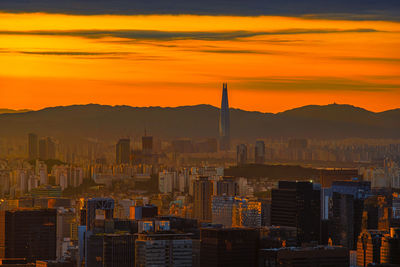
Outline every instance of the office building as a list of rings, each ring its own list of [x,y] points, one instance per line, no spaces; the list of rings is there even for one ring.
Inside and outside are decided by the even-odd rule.
[[[26,258],[28,261],[33,262],[37,260],[56,260],[56,240],[57,218],[57,214],[55,209],[26,209],[20,210],[0,211],[0,258]]]
[[[74,267],[76,266],[75,262],[74,262],[69,259],[70,260],[48,260],[36,261],[36,267]],[[20,266],[16,266],[14,267],[18,267]]]
[[[213,196],[212,205],[212,223],[217,224],[221,224],[225,227],[261,227],[262,216],[261,209],[261,202],[242,197],[222,196]]]
[[[300,244],[304,242],[319,241],[320,233],[320,189],[314,189],[314,184],[311,182],[280,181],[278,189],[272,189],[271,216],[271,225],[295,227],[298,229],[298,243]]]
[[[357,241],[361,232],[364,207],[364,201],[370,194],[370,189],[371,187],[370,182],[348,181],[334,181],[332,184],[332,190],[331,205],[329,213],[329,224],[328,235],[332,240],[334,245],[342,245],[347,247],[352,250],[357,249]]]
[[[47,142],[46,138],[41,138],[39,141],[39,159],[42,160],[46,160],[48,159],[47,154]]]
[[[306,149],[308,144],[308,143],[307,139],[290,139],[288,144],[288,148],[294,150]]]
[[[119,234],[107,234],[103,236],[103,265],[101,266],[108,267],[130,267],[134,266],[135,262],[135,237],[133,234],[125,233]]]
[[[216,182],[216,195],[221,196],[235,196],[239,194],[239,186],[237,182],[235,181],[234,177],[224,176],[224,177]]]
[[[247,146],[244,144],[240,144],[238,145],[237,146],[237,165],[243,165],[247,163]]]
[[[153,150],[153,137],[151,136],[143,136],[142,139],[142,152],[145,154],[152,154]]]
[[[40,160],[56,159],[56,144],[52,137],[48,137],[46,138],[42,138],[39,140],[38,147],[38,155]]]
[[[237,203],[236,198],[233,196],[213,196],[212,201],[212,223],[215,224],[220,224],[224,226],[225,227],[232,227],[233,212],[234,208]]]
[[[226,151],[230,150],[230,116],[228,99],[227,84],[228,83],[223,83],[223,89],[221,105],[220,114],[219,126],[220,146],[220,150],[222,151]]]
[[[37,135],[33,133],[29,133],[28,136],[28,153],[29,159],[37,159],[39,154],[37,153],[39,152],[38,149],[39,149],[38,136]]]
[[[171,172],[164,170],[164,171],[159,173],[159,191],[162,193],[173,193],[175,186],[176,188],[177,174],[176,172]]]
[[[148,233],[136,234],[135,251],[135,266],[138,267],[156,266],[177,267],[183,267],[192,266],[193,254],[191,234],[177,234],[168,232],[166,233]]]
[[[256,266],[257,260],[259,235],[257,229],[245,228],[202,228],[200,233],[201,237],[200,261],[202,267],[217,267],[228,266],[232,267],[241,266]]]
[[[197,219],[201,221],[211,221],[212,217],[211,206],[212,202],[213,188],[213,182],[208,179],[208,177],[200,177],[193,181],[193,218]]]
[[[357,245],[357,266],[361,267],[365,267],[369,264],[377,264],[381,263],[380,258],[381,260],[381,252],[382,238],[385,232],[377,230],[368,230],[361,233],[358,238]]]
[[[349,267],[349,250],[343,247],[321,246],[316,247],[288,247],[269,249],[261,249],[259,252],[259,267],[277,267],[298,266],[327,267]]]
[[[111,198],[91,198],[86,201],[86,223],[87,231],[93,230],[95,227],[95,220],[100,218],[104,220],[105,219],[113,219],[114,207],[114,200]],[[103,212],[103,216],[99,216],[98,212],[96,211],[101,211]]]
[[[255,163],[258,164],[264,164],[265,160],[265,145],[264,141],[256,141],[255,148]]]
[[[265,227],[259,228],[260,238],[260,249],[267,248],[295,247],[297,244],[297,227],[275,226],[269,226]]]
[[[86,235],[85,246],[84,251],[86,255],[85,256],[85,266],[96,267],[102,267],[103,265],[103,255],[104,249],[103,251],[104,241],[104,235],[102,234],[98,234],[94,235]]]
[[[350,249],[355,249],[356,245],[356,241],[358,241],[354,238],[359,236],[354,232],[356,231],[355,218],[354,219],[355,214],[356,204],[353,195],[341,194],[334,191],[332,198],[331,203],[330,223],[331,227],[330,227],[328,235],[332,240],[334,245],[340,245],[346,247]]]
[[[390,234],[385,234],[382,239],[381,250],[381,258],[380,256],[381,263],[386,264],[395,264],[400,265],[400,228],[391,228],[390,230]]]
[[[56,159],[56,143],[54,139],[50,137],[47,137],[46,141],[47,149],[47,159]]]
[[[246,198],[242,198],[233,209],[232,224],[235,227],[261,227],[262,218],[261,202],[254,200]]]
[[[58,208],[57,211],[57,251],[56,253],[57,259],[61,259],[67,251],[68,244],[69,244],[72,237],[72,231],[73,223],[75,218],[75,214],[74,210],[61,208]]]
[[[116,145],[116,164],[129,164],[130,162],[130,139],[120,139]]]
[[[130,219],[139,220],[141,219],[152,218],[156,217],[158,214],[158,210],[157,206],[153,205],[146,205],[142,206],[131,206],[130,209]]]

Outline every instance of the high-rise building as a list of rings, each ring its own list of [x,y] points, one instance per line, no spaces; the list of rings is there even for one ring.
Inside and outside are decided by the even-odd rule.
[[[251,199],[245,198],[241,198],[241,199],[234,208],[233,210],[232,223],[234,227],[261,227],[262,217],[261,202]]]
[[[39,141],[39,159],[43,160],[47,160],[48,156],[47,158],[47,143],[46,138],[41,138]]]
[[[143,136],[142,139],[142,152],[145,154],[152,154],[153,150],[153,137],[151,136]]]
[[[130,267],[134,266],[135,262],[135,237],[133,234],[125,233],[118,233],[114,234],[108,234],[104,235],[103,240],[103,266],[108,267]]]
[[[234,180],[234,177],[224,176],[222,179],[217,181],[216,184],[216,190],[217,190],[216,194],[219,196],[235,196],[239,194],[239,187],[238,183]]]
[[[211,221],[212,217],[211,207],[213,191],[213,182],[208,179],[208,177],[200,177],[193,181],[193,217],[201,221]]]
[[[141,219],[149,218],[153,218],[157,216],[158,214],[158,210],[157,206],[153,205],[145,205],[143,206],[131,206],[130,209],[130,219],[140,220]]]
[[[51,159],[55,159],[56,157],[56,144],[52,137],[48,137],[46,138],[41,138],[39,141],[38,149],[39,153],[39,159],[44,160]]]
[[[177,173],[175,172],[169,172],[165,170],[164,171],[159,173],[159,191],[162,193],[170,193],[174,191],[175,186],[175,182],[177,179]]]
[[[357,266],[364,267],[368,266],[370,264],[377,264],[381,263],[380,259],[381,255],[382,238],[385,232],[377,230],[368,230],[361,233],[358,238],[357,245]]]
[[[101,211],[105,213],[102,219],[111,219],[113,218],[114,208],[114,199],[110,198],[91,198],[86,201],[86,223],[87,231],[93,230],[95,226],[95,221],[98,216],[96,215],[97,211]]]
[[[228,100],[227,83],[223,83],[223,88],[221,105],[220,114],[219,128],[220,142],[220,150],[222,151],[226,151],[230,150],[230,120],[229,105]]]
[[[50,159],[56,159],[56,144],[53,138],[49,137],[48,136],[46,140],[47,144],[47,158]]]
[[[212,201],[212,223],[217,224],[221,224],[225,227],[232,227],[233,210],[235,205],[236,205],[236,198],[233,196],[213,196]]]
[[[130,163],[130,139],[120,139],[116,145],[116,164],[126,164]]]
[[[264,164],[265,160],[265,145],[264,141],[258,140],[260,141],[256,141],[255,148],[255,163],[258,164]]]
[[[57,208],[57,251],[56,253],[57,259],[61,259],[61,257],[65,255],[64,254],[69,243],[72,237],[71,235],[72,225],[73,221],[75,217],[75,212],[72,210],[67,210],[63,208],[59,208],[58,210]],[[48,201],[48,204],[50,204],[50,201]]]
[[[252,266],[256,266],[257,261],[259,234],[256,229],[248,228],[202,228],[200,233],[201,239],[200,261],[202,267],[217,267],[228,266],[233,267]]]
[[[56,234],[57,214],[55,209],[26,209],[22,210],[0,211],[0,258],[26,258],[28,261],[33,262],[37,260],[56,260]]]
[[[334,181],[332,184],[332,195],[330,203],[329,220],[328,235],[332,240],[334,245],[341,245],[347,247],[351,250],[355,250],[357,246],[357,240],[361,231],[363,213],[364,209],[364,200],[369,195],[370,189],[370,182],[346,181]]]
[[[297,235],[299,244],[312,241],[319,241],[320,229],[320,190],[314,188],[314,184],[310,182],[279,181],[279,189],[272,189],[271,216],[271,225],[296,227],[299,230]]]
[[[242,165],[247,163],[247,146],[244,144],[240,144],[238,145],[237,146],[237,165]]]
[[[224,196],[213,196],[212,205],[212,222],[216,224],[221,224],[225,227],[260,227],[261,225],[262,214],[261,211],[261,202],[254,200],[242,197]]]
[[[288,247],[268,249],[261,249],[259,257],[259,267],[275,267],[298,266],[303,266],[324,267],[328,266],[337,267],[349,267],[349,252],[348,248],[328,246],[320,246],[316,247]]]
[[[29,133],[28,136],[28,153],[29,159],[36,159],[38,156],[38,147],[39,149],[38,137],[37,135],[33,133]]]
[[[148,233],[136,234],[137,238],[135,244],[135,267],[159,266],[180,267],[192,266],[193,256],[193,252],[191,234],[186,234],[164,233]]]
[[[381,263],[386,264],[395,264],[400,265],[400,228],[391,228],[390,230],[390,234],[388,234],[384,235],[382,239],[381,252]]]

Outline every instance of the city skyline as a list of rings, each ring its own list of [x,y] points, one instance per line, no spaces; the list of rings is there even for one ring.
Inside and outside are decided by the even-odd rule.
[[[400,266],[400,0],[201,0],[34,0],[0,0],[0,266],[53,267],[163,267],[285,267],[290,266],[339,267]]]

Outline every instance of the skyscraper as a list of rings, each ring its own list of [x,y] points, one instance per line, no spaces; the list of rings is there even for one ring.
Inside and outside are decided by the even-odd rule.
[[[220,114],[219,132],[220,136],[220,150],[225,151],[229,150],[230,148],[230,121],[229,106],[228,101],[227,84],[223,82],[223,89],[221,105]]]
[[[153,151],[153,137],[151,136],[147,136],[147,135],[142,137],[142,152],[145,154],[151,154]]]
[[[211,206],[213,191],[213,183],[206,177],[199,177],[199,179],[193,181],[193,217],[201,221],[211,221],[212,217]]]
[[[224,228],[220,229],[216,228],[202,228],[200,231],[201,241],[200,258],[201,266],[213,267],[228,266],[233,267],[238,266],[257,266],[257,256],[259,236],[258,230],[250,228]]]
[[[120,139],[116,145],[116,163],[119,164],[126,164],[130,162],[130,139]]]
[[[244,144],[241,144],[237,145],[237,165],[241,165],[246,164],[247,160],[247,146]]]
[[[135,251],[135,266],[139,267],[154,266],[175,266],[177,267],[192,266],[193,248],[191,234],[164,233],[157,232],[157,233],[150,232],[146,233],[136,234]]]
[[[52,260],[56,259],[56,234],[57,214],[55,209],[28,209],[24,210],[0,211],[0,258],[26,258],[29,262],[33,262],[36,260]]]
[[[56,144],[54,139],[50,137],[47,137],[46,142],[47,140],[47,158],[50,159],[56,159]]]
[[[222,179],[217,181],[216,184],[216,188],[217,192],[216,192],[218,196],[235,196],[239,194],[239,187],[238,183],[234,180],[234,177],[224,176]]]
[[[86,226],[88,231],[93,230],[95,226],[95,221],[98,216],[96,214],[98,209],[104,211],[104,219],[113,219],[114,209],[114,199],[110,198],[91,198],[86,201]]]
[[[37,135],[33,133],[29,133],[28,136],[28,151],[29,159],[36,159],[38,156],[38,148],[39,146],[38,141],[38,137]]]
[[[256,141],[255,150],[255,163],[258,164],[264,164],[265,160],[265,145],[264,141],[258,140],[260,141]]]
[[[314,184],[311,182],[299,181],[279,181],[278,189],[272,189],[271,216],[271,225],[297,227],[297,236],[299,245],[304,242],[319,241],[320,231],[320,190],[314,188]]]
[[[47,160],[47,143],[45,138],[41,138],[39,141],[39,159],[43,160]]]

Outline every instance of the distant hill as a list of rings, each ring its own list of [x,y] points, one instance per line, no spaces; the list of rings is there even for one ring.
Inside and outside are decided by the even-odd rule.
[[[0,114],[0,137],[14,136],[19,137],[25,137],[27,133],[32,132],[47,136],[53,136],[57,138],[94,138],[115,139],[124,135],[143,134],[145,127],[149,133],[155,136],[162,136],[168,138],[177,138],[184,137],[195,138],[218,137],[218,129],[219,109],[209,105],[184,106],[174,108],[115,106],[88,104],[45,108],[38,111],[29,111],[22,113],[12,113]],[[346,105],[332,104],[323,106],[306,106],[275,114],[269,113],[251,112],[238,109],[231,109],[231,134],[233,138],[250,139],[268,137],[296,137],[330,139],[341,138],[400,138],[400,109],[376,113],[357,107]]]
[[[32,110],[25,109],[21,110],[5,109],[0,109],[0,114],[13,113],[21,113],[30,111]]]

